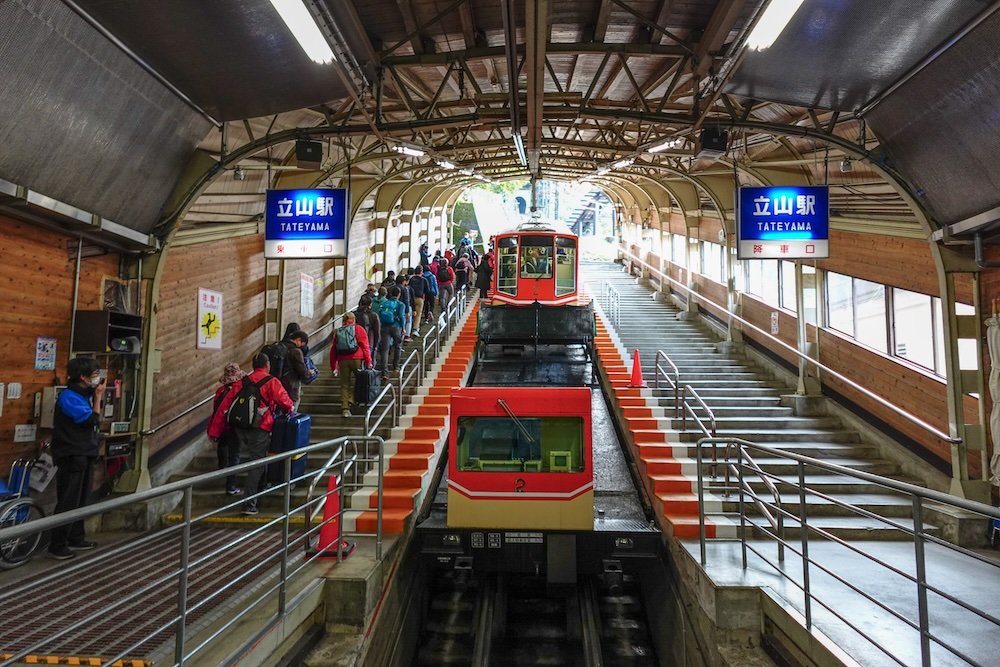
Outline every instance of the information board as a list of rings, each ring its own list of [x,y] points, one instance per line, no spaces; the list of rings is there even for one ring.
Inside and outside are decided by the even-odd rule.
[[[739,259],[820,259],[829,257],[829,198],[827,186],[771,186],[767,187],[741,187],[739,191],[737,215],[737,250]]]
[[[285,259],[347,257],[348,205],[347,190],[327,188],[303,190],[268,190],[266,196],[265,221],[265,259]]]

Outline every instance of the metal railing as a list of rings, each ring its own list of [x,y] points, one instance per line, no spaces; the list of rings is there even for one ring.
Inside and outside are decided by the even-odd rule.
[[[681,418],[680,396],[681,392],[680,377],[680,373],[675,363],[661,350],[657,350],[654,360],[654,388],[660,389],[660,380],[661,374],[666,381],[673,392],[674,402],[674,418]],[[673,372],[673,377],[671,378],[666,369],[660,363],[661,359],[667,363]]]
[[[698,429],[705,437],[714,438],[717,434],[717,423],[714,411],[706,403],[694,388],[689,385],[684,385],[682,391],[682,430],[687,431],[687,420],[690,415]],[[689,396],[704,412],[704,418],[698,414],[696,410],[689,401]],[[717,449],[713,449],[713,476],[715,472],[718,460]]]
[[[619,252],[658,277],[685,292],[689,299],[708,305],[726,312],[728,317],[756,332],[783,349],[837,379],[911,423],[943,441],[952,444],[960,444],[963,439],[954,437],[932,425],[917,416],[894,404],[844,375],[823,364],[738,315],[729,311],[725,305],[721,305],[703,296],[624,248],[619,247]]]
[[[932,644],[973,665],[994,664],[995,654],[983,662],[968,654],[979,646],[995,646],[995,636],[1000,627],[1000,603],[987,608],[946,588],[950,577],[936,577],[937,583],[928,582],[926,544],[945,549],[949,560],[937,566],[954,571],[956,577],[968,576],[968,572],[956,569],[955,558],[965,558],[994,569],[985,576],[994,581],[1000,576],[1000,562],[940,538],[925,527],[924,516],[927,503],[943,504],[948,512],[962,510],[986,520],[1000,519],[1000,509],[906,483],[737,438],[725,437],[705,438],[698,440],[698,461],[704,446],[725,444],[725,463],[738,473],[740,527],[738,538],[712,538],[716,541],[740,540],[743,569],[748,568],[748,552],[757,556],[764,564],[802,593],[806,628],[812,629],[815,604],[852,630],[893,661],[901,665],[913,664],[891,648],[903,646],[905,642],[876,637],[879,627],[863,626],[845,610],[844,586],[864,604],[874,605],[920,637],[920,665],[931,666]],[[846,510],[852,515],[908,537],[912,545],[913,574],[905,562],[887,562],[861,544],[853,543],[814,523],[807,500],[811,498]],[[875,485],[884,491],[907,498],[912,521],[883,516],[806,483],[806,469],[831,473]],[[880,578],[896,576],[913,586],[916,609],[900,609],[858,585],[859,573],[874,564]],[[971,631],[984,621],[994,626],[980,641],[970,641],[968,634],[946,638],[931,628],[931,602],[936,605],[935,614],[939,618],[953,609],[971,613],[970,624],[950,623],[951,628],[963,627]],[[768,488],[781,489],[798,498],[798,507],[793,510],[754,492],[747,475],[771,482]],[[753,462],[751,451],[794,464],[796,473],[792,479],[767,472]],[[845,551],[836,555],[836,563],[851,570],[846,576],[810,554],[811,539],[814,549],[817,537],[823,546],[833,544]],[[703,565],[708,564],[703,478],[699,464],[698,490],[700,559]],[[778,543],[779,561],[773,563],[764,548],[747,540],[750,531]],[[763,505],[772,517],[765,526],[745,510],[747,495],[759,506]],[[798,523],[799,539],[796,544],[774,528],[780,518]],[[801,558],[800,576],[782,560],[783,550],[790,551]],[[823,582],[816,584],[811,577],[813,573]],[[823,599],[832,590],[831,599]]]
[[[619,292],[607,280],[602,283],[602,304],[609,323],[613,325],[616,330],[620,327],[620,312],[621,298]]]
[[[101,659],[109,666],[144,645],[168,646],[172,633],[174,641],[173,665],[180,665],[215,644],[225,632],[264,603],[276,602],[276,611],[265,623],[264,632],[280,623],[288,610],[288,585],[293,578],[304,572],[318,555],[309,555],[303,560],[301,553],[309,549],[317,533],[328,523],[341,520],[345,510],[342,503],[340,512],[313,526],[309,522],[299,535],[292,536],[291,517],[302,511],[308,516],[313,505],[324,506],[327,492],[315,498],[311,495],[317,481],[332,473],[341,480],[358,466],[377,465],[381,490],[383,467],[381,437],[342,437],[217,471],[0,530],[0,543],[38,533],[134,505],[139,505],[173,494],[181,494],[181,517],[179,523],[128,541],[19,586],[8,587],[0,595],[0,603],[32,595],[38,586],[73,580],[77,572],[105,562],[110,569],[125,554],[139,547],[155,545],[161,551],[168,540],[178,540],[179,558],[176,568],[161,573],[135,590],[115,598],[111,604],[80,617],[53,624],[56,630],[6,658],[0,665],[14,665],[30,654],[44,651],[45,646],[98,621],[104,615],[136,606],[137,612],[145,606],[148,596],[177,596],[177,612],[114,655]],[[224,513],[236,511],[248,499],[277,498],[282,509],[277,516],[206,553],[192,557],[192,527],[215,521]],[[220,487],[226,477],[273,465],[283,466],[284,481],[266,490],[196,515],[193,503],[194,488],[206,485]],[[234,577],[232,569],[222,568],[217,586],[209,586],[199,600],[189,600],[189,572],[218,558],[229,558],[233,549],[253,542],[271,529],[281,531],[280,544],[244,572]],[[189,636],[206,630],[201,621],[207,606],[217,604],[239,591],[248,591],[247,602],[241,601],[239,611],[192,647]],[[291,478],[291,457],[333,449],[330,457],[322,467],[296,478]],[[292,506],[292,486],[311,479],[310,490],[305,504]],[[374,537],[378,546],[382,541],[381,511],[374,534],[350,533],[354,536]],[[379,451],[367,456],[367,445],[376,445]],[[366,445],[366,456],[358,453],[357,444]],[[345,484],[338,484],[337,493],[344,493]]]

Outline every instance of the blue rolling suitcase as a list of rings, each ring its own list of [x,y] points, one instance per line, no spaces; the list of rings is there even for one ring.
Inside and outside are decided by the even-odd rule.
[[[271,434],[270,453],[281,453],[307,446],[310,440],[311,419],[309,415],[297,414],[293,416],[278,415],[275,419]],[[308,456],[305,452],[291,458],[291,479],[305,475]],[[287,481],[284,476],[284,463],[270,465],[268,469],[268,481],[279,483]]]

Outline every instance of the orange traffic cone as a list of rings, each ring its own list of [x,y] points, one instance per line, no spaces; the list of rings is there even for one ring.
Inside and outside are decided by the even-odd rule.
[[[339,555],[341,559],[345,558],[355,550],[355,544],[341,539],[340,510],[340,496],[338,483],[334,475],[329,475],[327,490],[324,504],[323,519],[323,524],[320,529],[319,540],[315,550],[311,550],[309,555],[315,555],[321,559],[336,559]]]
[[[639,352],[638,349],[634,349],[630,383],[629,382],[629,387],[634,388],[643,388],[647,387],[642,375]]]

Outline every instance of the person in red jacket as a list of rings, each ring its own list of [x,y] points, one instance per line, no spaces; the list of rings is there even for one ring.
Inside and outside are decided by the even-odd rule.
[[[218,438],[212,439],[217,446],[218,464],[220,470],[237,465],[239,461],[239,447],[234,430],[225,421],[225,415],[222,415],[222,432]],[[225,397],[232,391],[233,387],[242,383],[242,378],[247,375],[236,362],[230,362],[225,365],[222,377],[219,379],[220,385],[216,391],[213,402],[213,414],[209,424],[213,422]],[[231,475],[226,478],[226,493],[231,496],[238,495],[242,492],[237,483],[236,475]]]
[[[208,436],[213,439],[218,439],[229,425],[226,420],[230,408],[246,381],[259,385],[261,419],[258,426],[249,428],[233,427],[233,431],[239,444],[240,462],[244,463],[265,458],[270,441],[270,435],[274,422],[274,415],[277,410],[292,412],[293,402],[279,380],[269,374],[270,362],[266,354],[256,354],[253,360],[253,371],[240,382],[235,384],[226,395],[211,419],[208,430]],[[258,515],[258,493],[264,490],[265,474],[264,466],[258,466],[248,472],[244,489],[245,500],[243,514],[248,515]]]
[[[334,340],[329,354],[331,369],[336,377],[339,373],[341,394],[342,417],[350,417],[349,405],[354,394],[356,380],[355,376],[362,366],[362,362],[369,367],[373,366],[368,336],[364,327],[356,323],[356,318],[354,312],[347,312],[343,318],[344,325],[335,331]],[[350,333],[353,328],[354,340],[352,344]]]

